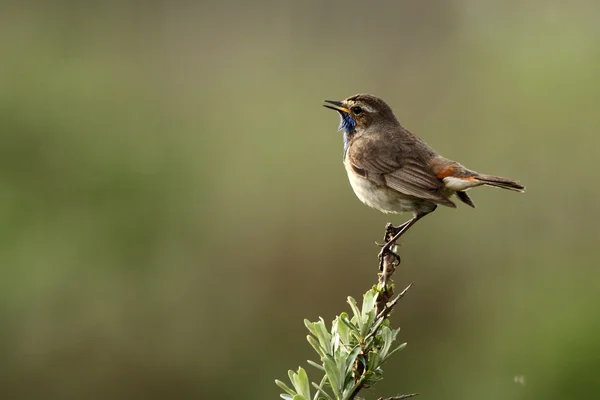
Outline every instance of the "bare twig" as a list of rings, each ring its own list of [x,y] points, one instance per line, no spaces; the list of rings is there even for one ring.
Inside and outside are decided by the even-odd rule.
[[[419,394],[417,393],[411,393],[413,394],[408,394],[392,397],[385,398],[385,399],[381,397],[377,400],[400,400],[405,399],[416,396]]]
[[[390,312],[391,312],[393,308],[397,303],[406,293],[412,286],[414,282],[412,282],[399,294],[382,310],[378,313],[377,318],[378,319],[387,317]]]

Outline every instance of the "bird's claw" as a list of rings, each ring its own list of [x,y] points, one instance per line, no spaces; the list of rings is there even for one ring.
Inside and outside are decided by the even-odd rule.
[[[386,223],[386,231],[384,239],[386,241],[393,237],[400,232],[403,228],[403,224],[396,226],[390,223]]]

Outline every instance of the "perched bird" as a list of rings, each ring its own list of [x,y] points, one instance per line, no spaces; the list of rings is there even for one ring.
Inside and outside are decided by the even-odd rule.
[[[367,205],[385,213],[413,212],[413,218],[393,229],[394,237],[383,246],[380,257],[389,250],[392,244],[420,219],[442,205],[455,208],[455,203],[450,199],[455,195],[463,202],[474,208],[476,206],[465,191],[474,187],[485,185],[521,192],[526,188],[512,179],[478,173],[438,154],[421,139],[402,126],[386,102],[370,94],[358,94],[341,101],[325,100],[324,106],[339,112],[341,119],[339,130],[344,130],[344,143],[343,160],[352,188],[359,199]]]

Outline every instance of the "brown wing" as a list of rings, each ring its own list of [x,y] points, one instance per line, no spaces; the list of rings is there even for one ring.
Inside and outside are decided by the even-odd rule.
[[[416,155],[412,146],[408,143],[402,147],[409,150],[403,153],[398,152],[398,147],[386,142],[381,146],[382,142],[365,139],[355,141],[350,147],[347,154],[348,160],[354,168],[361,171],[364,177],[380,184],[384,184],[398,192],[435,203],[452,207],[457,207],[443,194],[444,184],[434,173],[429,164]]]

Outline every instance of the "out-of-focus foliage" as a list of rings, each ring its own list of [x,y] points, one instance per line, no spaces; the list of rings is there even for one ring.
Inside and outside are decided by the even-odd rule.
[[[76,399],[277,398],[278,390],[272,380],[312,352],[304,340],[303,318],[332,320],[348,295],[358,296],[370,286],[377,268],[375,241],[387,221],[398,223],[405,217],[383,215],[360,204],[351,191],[341,163],[342,145],[335,114],[321,107],[321,99],[339,99],[363,91],[386,98],[402,122],[444,155],[478,171],[517,178],[529,187],[525,195],[480,188],[471,193],[478,208],[439,209],[404,237],[402,268],[395,275],[397,282],[417,281],[401,310],[392,316],[410,347],[386,367],[392,372],[377,389],[392,394],[409,386],[425,398],[490,399],[590,399],[600,397],[600,316],[597,307],[600,290],[597,163],[600,146],[598,100],[600,89],[600,5],[589,0],[498,2],[472,0],[375,2],[335,1],[125,2],[5,2],[0,13],[0,244],[0,394],[7,399]]]

